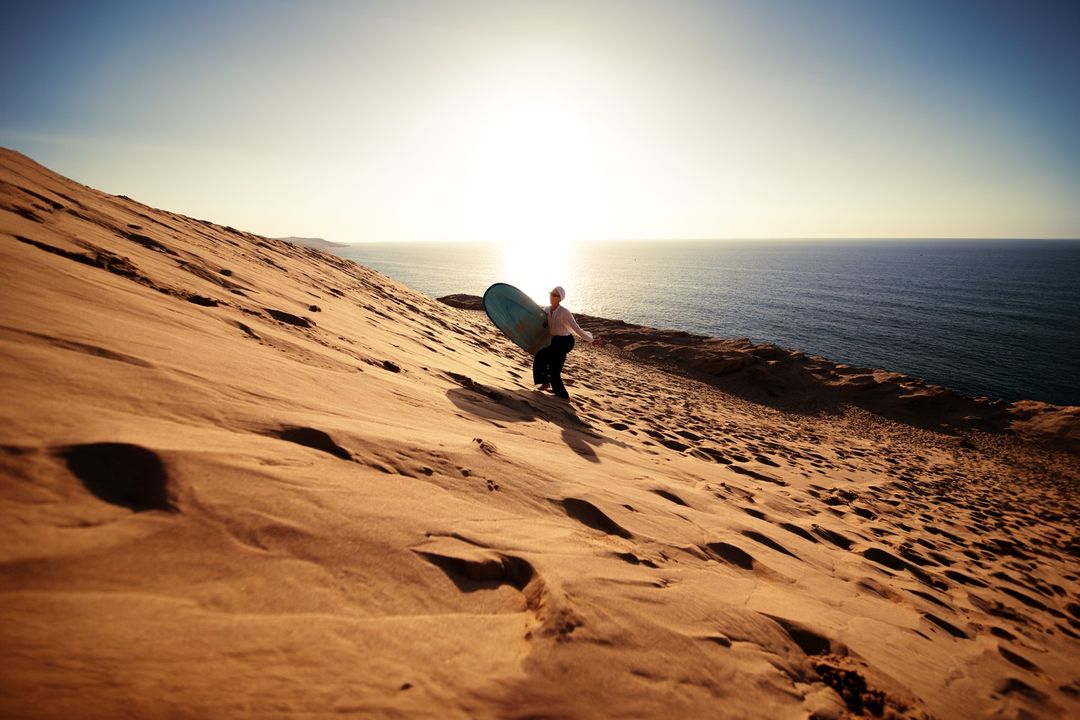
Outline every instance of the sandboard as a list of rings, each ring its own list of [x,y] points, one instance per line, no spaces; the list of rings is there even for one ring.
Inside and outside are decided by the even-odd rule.
[[[488,316],[498,329],[521,348],[533,355],[551,343],[551,337],[546,326],[547,316],[543,309],[518,288],[504,283],[497,283],[490,286],[485,292],[483,298],[484,308]]]

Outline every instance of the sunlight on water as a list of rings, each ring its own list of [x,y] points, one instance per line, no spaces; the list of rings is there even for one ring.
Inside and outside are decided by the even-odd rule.
[[[576,268],[577,254],[574,244],[569,242],[550,242],[508,243],[501,246],[499,280],[517,286],[542,306],[548,304],[548,295],[553,286],[562,285],[569,297],[573,296],[578,285]]]

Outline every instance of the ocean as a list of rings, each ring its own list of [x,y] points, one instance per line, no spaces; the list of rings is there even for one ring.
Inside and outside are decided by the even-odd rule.
[[[1029,399],[1080,406],[1080,240],[714,241],[678,241],[590,242],[576,246],[526,247],[436,243],[356,244],[335,251],[434,297],[456,293],[481,294],[494,281],[516,284],[544,305],[549,288],[560,284],[567,289],[566,306],[575,312],[718,337],[746,337],[859,366],[882,368],[918,376],[969,395],[982,395],[1009,400]]]

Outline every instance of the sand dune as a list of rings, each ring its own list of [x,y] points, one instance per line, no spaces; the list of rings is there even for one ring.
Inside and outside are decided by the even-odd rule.
[[[155,209],[60,178],[17,153],[0,154],[0,291],[6,313],[0,327],[0,713],[7,717],[634,717],[1063,717],[1080,715],[1077,455],[1045,440],[1075,441],[1075,410],[986,403],[994,422],[965,421],[916,401],[907,418],[887,397],[926,392],[915,380],[829,367],[821,359],[766,355],[732,340],[720,357],[759,359],[725,376],[694,364],[695,351],[608,324],[614,347],[577,349],[567,363],[571,405],[531,389],[528,359],[475,312],[448,307],[361,266],[322,252]],[[873,382],[868,403],[851,387]]]

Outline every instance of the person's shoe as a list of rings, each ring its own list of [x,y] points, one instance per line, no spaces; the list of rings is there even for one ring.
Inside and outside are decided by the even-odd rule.
[[[550,385],[549,383],[544,383],[537,387],[537,391],[543,392],[547,391],[549,389]]]

